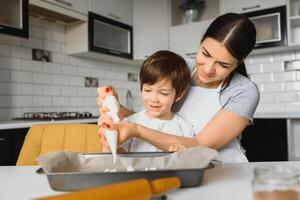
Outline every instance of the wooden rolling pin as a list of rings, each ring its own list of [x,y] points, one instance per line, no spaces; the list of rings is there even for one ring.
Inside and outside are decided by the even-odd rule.
[[[84,199],[95,200],[116,200],[120,199],[125,200],[150,200],[154,196],[156,196],[166,192],[172,190],[179,188],[181,183],[178,177],[171,177],[169,178],[163,178],[154,180],[150,182],[145,179],[141,179],[133,180],[125,182],[112,184],[104,186],[92,188],[64,194],[40,198],[35,199],[37,200],[80,200]]]

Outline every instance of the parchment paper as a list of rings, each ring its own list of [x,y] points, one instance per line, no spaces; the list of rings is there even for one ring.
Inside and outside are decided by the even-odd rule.
[[[68,151],[58,151],[49,153],[41,156],[37,158],[38,164],[42,166],[43,170],[47,173],[54,172],[102,172],[106,170],[121,171],[127,171],[128,168],[132,168],[136,171],[144,171],[150,168],[150,170],[159,170],[182,169],[189,169],[204,168],[208,166],[212,159],[218,155],[217,151],[206,147],[195,147],[184,150],[168,154],[164,156],[154,157],[148,157],[144,158],[138,157],[117,157],[117,160],[115,164],[113,163],[113,159],[111,154],[101,154],[90,156],[85,155],[80,153],[76,153]]]

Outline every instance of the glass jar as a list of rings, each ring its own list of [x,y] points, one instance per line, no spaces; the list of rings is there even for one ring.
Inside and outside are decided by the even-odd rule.
[[[253,193],[253,199],[256,200],[300,200],[299,179],[299,173],[298,169],[288,166],[283,166],[278,165],[274,166],[256,166],[254,169],[254,177],[252,181]]]

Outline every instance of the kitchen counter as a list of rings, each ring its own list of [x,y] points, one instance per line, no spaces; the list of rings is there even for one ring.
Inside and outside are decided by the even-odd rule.
[[[276,164],[293,166],[300,168],[300,162],[270,162],[266,163],[227,163],[205,171],[202,185],[198,187],[177,190],[167,194],[169,200],[189,200],[193,199],[228,200],[252,200],[252,195],[251,180],[253,176],[253,167],[256,165],[276,165]],[[24,200],[56,194],[62,194],[58,192],[51,189],[48,183],[46,176],[35,173],[39,166],[2,166],[0,169],[0,191],[2,200],[24,199]]]
[[[27,128],[32,126],[34,124],[55,124],[74,123],[97,123],[98,118],[90,118],[86,119],[79,119],[61,120],[52,120],[54,121],[46,120],[18,120],[4,121],[0,121],[0,130],[9,129]]]
[[[294,113],[255,113],[254,118],[276,118],[274,119],[278,118],[282,118],[295,119],[300,118],[300,112],[296,113],[296,112]]]

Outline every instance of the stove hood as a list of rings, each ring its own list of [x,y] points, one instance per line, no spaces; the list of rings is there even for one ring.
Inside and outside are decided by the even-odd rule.
[[[34,16],[40,16],[47,19],[51,21],[62,22],[60,23],[68,24],[81,21],[87,21],[87,4],[85,9],[85,4],[79,5],[84,8],[80,11],[76,10],[72,4],[69,5],[65,3],[63,4],[59,2],[63,2],[65,1],[53,0],[30,0],[29,3],[29,13]]]

